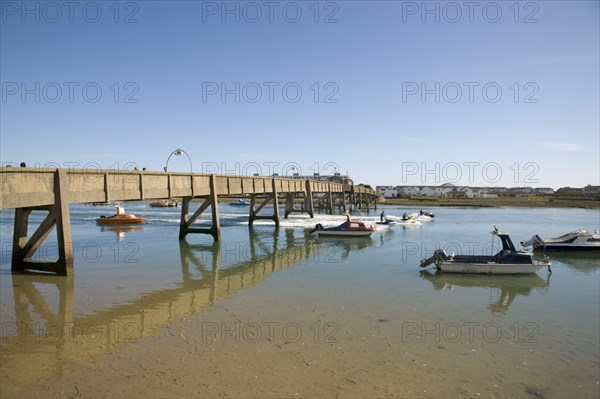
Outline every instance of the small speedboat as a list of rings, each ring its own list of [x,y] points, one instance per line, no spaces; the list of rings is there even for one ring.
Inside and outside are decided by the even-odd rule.
[[[173,200],[161,200],[157,201],[154,201],[149,204],[152,207],[177,207],[178,205],[177,201]]]
[[[366,226],[363,222],[357,221],[352,221],[347,214],[347,220],[338,226],[334,227],[324,228],[320,223],[316,225],[314,229],[311,230],[311,233],[316,233],[320,237],[367,237],[377,230],[374,226]]]
[[[508,234],[499,232],[496,228],[490,233],[500,238],[502,245],[502,250],[495,255],[491,256],[479,255],[449,255],[442,249],[437,249],[431,258],[421,260],[420,267],[425,267],[433,263],[435,263],[437,269],[442,272],[459,273],[504,274],[525,274],[534,273],[546,266],[550,272],[550,263],[547,257],[540,260],[533,258],[533,254],[529,252],[520,250],[516,250]]]
[[[386,219],[382,221],[376,222],[377,225],[392,225],[397,223],[397,221],[392,219],[387,219],[386,217]]]
[[[231,206],[249,206],[250,204],[249,202],[243,199],[238,199],[235,201],[228,204]]]
[[[533,246],[533,250],[548,251],[600,251],[600,236],[597,230],[592,234],[585,230],[576,230],[555,238],[543,238],[538,235],[534,235],[530,240],[525,241],[521,241],[521,245],[525,247]]]
[[[145,218],[141,217],[131,214],[126,214],[124,209],[121,205],[116,205],[116,214],[109,217],[102,216],[96,220],[98,224],[124,224],[143,223]]]

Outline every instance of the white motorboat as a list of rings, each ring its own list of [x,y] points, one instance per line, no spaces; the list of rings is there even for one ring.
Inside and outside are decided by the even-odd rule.
[[[540,260],[534,258],[532,253],[520,250],[516,250],[508,234],[500,232],[496,229],[490,233],[500,238],[502,245],[502,250],[495,255],[490,256],[480,255],[449,255],[442,249],[437,249],[430,258],[422,260],[420,266],[425,267],[431,264],[435,263],[437,269],[442,272],[459,273],[504,274],[525,274],[534,273],[546,266],[550,272],[550,263],[548,257]]]
[[[585,230],[576,230],[555,238],[543,238],[538,235],[534,235],[530,240],[525,241],[521,241],[521,245],[525,247],[533,246],[533,250],[548,251],[600,251],[600,236],[597,230],[592,234]]]

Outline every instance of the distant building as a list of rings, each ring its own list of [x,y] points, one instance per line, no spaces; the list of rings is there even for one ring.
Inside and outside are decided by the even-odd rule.
[[[323,181],[341,183],[347,183],[351,182],[350,175],[342,175],[337,172],[332,175],[320,175],[319,173],[315,173],[312,175],[300,175],[297,173],[293,173],[290,177],[289,175],[281,176],[277,173],[273,173],[273,177],[278,177],[305,180]]]
[[[398,192],[395,186],[376,186],[376,191],[380,194],[385,198],[393,198],[397,197]]]
[[[446,193],[445,196],[447,198],[466,198],[467,196],[465,192],[460,190],[453,190],[451,191]]]
[[[439,186],[377,186],[377,191],[386,198],[419,196],[428,197],[463,198],[487,198],[510,197],[527,197],[537,195],[554,195],[555,191],[551,188],[513,187],[515,188],[499,187],[480,187],[456,186],[450,183],[446,183]]]
[[[441,197],[447,193],[455,189],[454,185],[448,183],[440,186],[396,186],[397,196],[411,197],[414,196]]]
[[[586,185],[582,190],[584,197],[588,198],[600,196],[600,186],[598,186]]]
[[[540,195],[554,195],[555,193],[555,191],[551,188],[535,188],[534,190],[535,194]]]

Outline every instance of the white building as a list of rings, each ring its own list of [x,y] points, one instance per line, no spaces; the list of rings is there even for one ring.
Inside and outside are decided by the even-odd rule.
[[[583,188],[582,190],[584,197],[588,198],[591,197],[600,196],[600,186],[593,186],[588,184],[588,185]]]
[[[454,190],[455,189],[454,185],[448,183],[440,186],[397,186],[397,192],[399,196],[407,196],[405,197],[417,196],[440,197],[445,195],[445,194]]]
[[[396,188],[397,187],[389,186],[378,186],[377,185],[376,190],[379,194],[383,195],[384,198],[393,198],[397,197],[398,192]]]

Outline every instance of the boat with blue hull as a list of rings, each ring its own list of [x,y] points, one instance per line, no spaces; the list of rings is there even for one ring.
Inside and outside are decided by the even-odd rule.
[[[238,199],[235,201],[228,204],[231,206],[249,206],[250,204],[249,202],[243,199]]]

